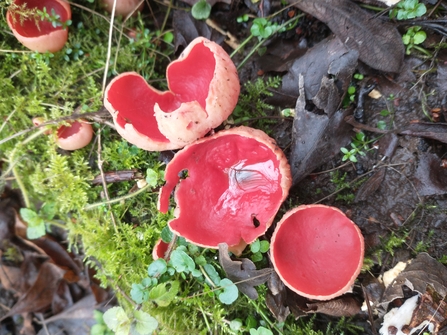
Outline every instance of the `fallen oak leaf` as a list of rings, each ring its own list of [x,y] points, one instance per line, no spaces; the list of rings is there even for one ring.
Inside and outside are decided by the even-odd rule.
[[[218,245],[219,249],[219,261],[227,276],[232,282],[236,284],[240,291],[246,295],[251,299],[254,300],[258,298],[258,293],[254,287],[262,284],[266,282],[272,273],[272,269],[269,268],[265,269],[257,270],[255,264],[250,260],[246,258],[243,258],[237,261],[232,260],[229,256],[228,251],[228,246],[225,242]]]

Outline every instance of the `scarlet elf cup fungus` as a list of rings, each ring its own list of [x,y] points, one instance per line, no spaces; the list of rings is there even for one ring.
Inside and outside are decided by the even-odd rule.
[[[240,127],[222,131],[187,146],[178,152],[166,167],[165,176],[166,184],[160,189],[159,200],[159,210],[167,213],[171,191],[175,188],[174,198],[177,205],[174,212],[175,218],[168,223],[172,231],[199,246],[211,248],[218,248],[219,243],[227,243],[229,250],[236,254],[240,254],[247,244],[252,243],[258,236],[263,235],[271,224],[279,207],[287,196],[291,183],[290,167],[284,154],[273,139],[260,130],[244,127]],[[187,176],[182,179],[182,174]]]
[[[19,42],[31,50],[39,52],[57,52],[63,48],[68,38],[68,29],[62,25],[71,19],[71,11],[70,6],[66,1],[60,0],[15,0],[7,12],[7,21],[8,25]],[[51,22],[45,18],[42,20],[37,14],[33,17],[28,17],[24,19],[13,7],[24,6],[29,10],[36,10],[45,11],[58,21]]]
[[[60,126],[57,131],[56,143],[61,149],[68,150],[76,150],[87,146],[90,142],[93,136],[93,129],[91,125],[84,120],[77,120],[70,123],[71,124],[66,126],[64,125]]]
[[[286,286],[300,295],[311,299],[322,300],[328,300],[348,292],[351,288],[362,267],[364,252],[364,239],[358,227],[337,208],[321,205],[304,205],[293,209],[286,213],[277,225],[271,240],[271,257],[275,270]]]
[[[191,42],[176,61],[172,62],[167,69],[167,79],[169,90],[162,92],[147,84],[144,78],[136,73],[132,72],[123,73],[112,80],[107,87],[105,93],[104,104],[113,117],[118,133],[128,141],[140,148],[151,151],[159,151],[177,149],[191,143],[207,134],[210,130],[221,124],[232,112],[236,105],[240,90],[240,86],[236,68],[229,56],[219,45],[202,37],[198,37]]]

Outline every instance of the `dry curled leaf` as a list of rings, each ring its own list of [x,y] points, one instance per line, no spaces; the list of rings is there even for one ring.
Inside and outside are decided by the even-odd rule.
[[[236,284],[240,291],[246,295],[251,299],[255,300],[259,295],[254,287],[264,283],[267,281],[273,270],[269,268],[257,270],[255,264],[249,259],[245,258],[235,261],[230,258],[228,252],[228,245],[222,242],[219,246],[219,261],[228,278]]]
[[[404,47],[398,30],[391,24],[374,17],[349,0],[302,0],[297,2],[293,0],[288,0],[292,5],[324,22],[339,39],[345,43],[348,48],[359,51],[359,59],[369,66],[375,69],[387,72],[398,72],[402,64],[404,56]]]

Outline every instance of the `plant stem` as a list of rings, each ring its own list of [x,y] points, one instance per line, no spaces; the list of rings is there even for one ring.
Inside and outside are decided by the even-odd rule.
[[[111,204],[132,198],[147,190],[150,186],[151,185],[147,184],[145,186],[138,190],[132,193],[116,198],[106,201],[92,204],[88,205],[83,208],[85,210],[90,210],[103,205]]]
[[[18,165],[17,167],[18,161],[15,157],[19,148],[33,140],[45,132],[47,130],[42,128],[38,131],[27,138],[23,141],[17,144],[13,150],[12,150],[8,160],[9,162],[9,168],[5,171],[4,176],[8,175],[11,171],[14,176],[16,182],[21,192],[25,205],[25,207],[30,208],[30,201],[24,184],[21,178],[18,169]]]

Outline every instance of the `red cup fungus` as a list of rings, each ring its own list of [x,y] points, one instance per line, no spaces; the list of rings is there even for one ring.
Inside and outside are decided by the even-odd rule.
[[[271,240],[271,259],[276,271],[286,286],[301,296],[317,300],[328,300],[350,291],[362,267],[364,252],[364,240],[359,228],[338,209],[333,207],[322,205],[303,205],[288,211],[278,223]]]
[[[116,6],[115,11],[116,15],[120,15],[126,18],[129,14],[134,13],[133,15],[142,10],[144,6],[144,2],[141,2],[141,0],[116,0]],[[112,12],[112,11],[114,0],[102,0],[106,10],[110,13]]]
[[[178,149],[206,135],[209,131],[218,126],[231,114],[236,105],[240,90],[240,86],[236,68],[226,51],[217,44],[202,37],[198,37],[189,44],[177,60],[172,62],[167,68],[167,79],[169,90],[162,92],[147,84],[143,77],[133,72],[123,73],[112,80],[107,87],[105,92],[104,105],[112,115],[118,132],[128,141],[140,148],[151,151],[158,151]]]
[[[251,243],[258,237],[264,234],[272,222],[281,204],[287,196],[291,183],[290,167],[284,154],[273,139],[260,130],[244,127],[239,127],[228,130],[221,131],[212,136],[201,139],[179,151],[167,165],[165,173],[166,184],[160,190],[158,207],[161,212],[168,212],[170,193],[175,189],[174,198],[177,205],[174,211],[175,218],[168,223],[172,231],[199,246],[210,248],[218,248],[219,243],[227,243],[229,250],[238,255],[242,252],[246,245]]]
[[[59,16],[60,23],[55,26],[49,20],[42,20],[38,17],[21,18],[19,14],[10,8],[7,12],[7,21],[8,25],[19,42],[29,49],[38,52],[57,52],[63,48],[68,38],[68,29],[61,24],[71,19],[71,11],[70,6],[66,1],[60,0],[15,0],[14,4],[18,6],[22,6],[26,3],[26,9],[31,10],[44,10],[51,15],[53,13]]]
[[[91,125],[84,120],[71,121],[69,126],[62,125],[58,128],[56,136],[56,143],[61,149],[68,150],[76,150],[82,148],[86,146],[90,143],[93,136],[93,129]]]
[[[153,260],[156,260],[160,258],[164,258],[166,253],[167,252],[170,244],[165,242],[160,238],[156,243],[154,247],[152,252],[152,256]]]

